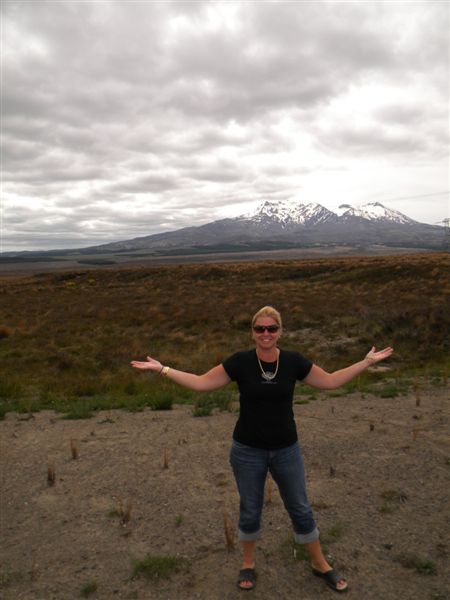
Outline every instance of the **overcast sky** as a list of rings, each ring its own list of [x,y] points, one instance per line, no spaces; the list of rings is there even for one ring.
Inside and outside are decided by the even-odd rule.
[[[358,204],[379,201],[422,222],[435,223],[449,216],[449,2],[391,2],[173,1],[2,1],[2,240],[2,251],[79,247],[158,233],[247,212],[264,200],[293,199],[303,203],[317,202],[332,210],[342,203]]]

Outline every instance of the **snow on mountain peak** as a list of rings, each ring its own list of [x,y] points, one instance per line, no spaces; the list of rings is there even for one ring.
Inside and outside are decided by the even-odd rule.
[[[317,203],[304,204],[291,200],[270,201],[265,200],[253,212],[243,215],[238,218],[243,218],[258,222],[269,220],[276,222],[285,227],[286,226],[310,224],[315,224],[327,220],[335,214]]]
[[[373,202],[371,203],[367,203],[357,208],[346,205],[341,205],[340,209],[348,206],[348,210],[343,213],[343,216],[352,216],[374,221],[385,221],[403,224],[409,224],[414,223],[414,221],[402,213],[393,209],[390,209],[378,202]]]
[[[416,222],[398,211],[386,207],[378,202],[370,202],[356,207],[348,204],[342,204],[333,212],[317,203],[303,204],[292,199],[275,201],[265,200],[252,212],[236,217],[240,220],[245,219],[264,226],[275,225],[284,229],[300,226],[313,226],[327,222],[344,221],[352,217],[380,223],[412,224]]]

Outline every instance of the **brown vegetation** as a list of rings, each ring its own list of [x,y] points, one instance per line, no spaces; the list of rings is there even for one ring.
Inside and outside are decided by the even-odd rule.
[[[175,367],[196,372],[209,368],[234,350],[249,347],[249,318],[262,305],[273,304],[282,312],[285,322],[284,347],[296,348],[325,368],[332,369],[358,359],[375,343],[380,346],[393,345],[396,351],[390,363],[394,375],[409,373],[421,376],[438,372],[441,378],[448,377],[449,279],[450,255],[429,253],[399,256],[322,259],[227,264],[181,265],[53,272],[0,280],[0,401],[5,409],[28,411],[46,407],[66,411],[75,405],[80,410],[124,406],[137,409],[150,403],[147,386],[148,374],[138,376],[129,367],[129,360],[151,354]],[[159,381],[152,390],[174,397],[171,382]],[[192,394],[178,390],[175,398],[192,400]]]

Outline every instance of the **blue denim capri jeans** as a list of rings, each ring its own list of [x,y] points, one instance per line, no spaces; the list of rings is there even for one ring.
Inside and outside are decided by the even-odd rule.
[[[260,538],[261,518],[264,500],[264,488],[267,475],[270,472],[279,489],[280,494],[293,525],[295,541],[301,544],[312,542],[320,537],[306,493],[304,466],[299,443],[277,450],[267,450],[250,447],[233,440],[230,455],[230,462],[236,481],[240,496],[239,537],[240,541],[252,541]]]

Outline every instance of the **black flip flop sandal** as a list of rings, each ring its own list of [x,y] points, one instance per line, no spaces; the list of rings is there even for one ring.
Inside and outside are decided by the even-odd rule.
[[[253,590],[256,586],[256,573],[254,568],[246,568],[240,570],[239,573],[238,586],[240,590],[247,591]],[[244,587],[239,584],[245,581],[249,581],[252,585],[248,587]]]
[[[345,578],[336,571],[332,569],[324,573],[321,572],[315,569],[312,569],[313,574],[323,579],[328,587],[339,593],[345,593],[348,589],[348,584],[345,588],[341,589],[337,588],[337,583],[342,580],[346,581]]]

